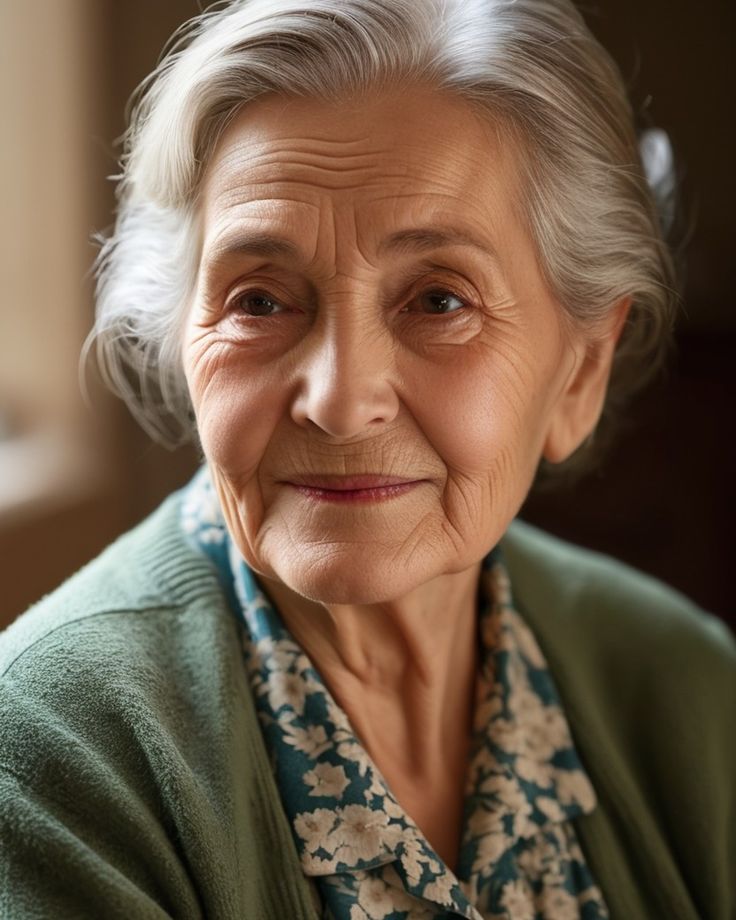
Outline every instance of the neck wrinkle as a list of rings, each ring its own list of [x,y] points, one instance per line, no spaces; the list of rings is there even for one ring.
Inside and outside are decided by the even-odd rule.
[[[283,585],[268,582],[265,588],[288,630],[309,657],[339,706],[343,709],[364,746],[382,772],[435,774],[457,769],[458,749],[465,747],[471,732],[479,657],[477,625],[478,583],[481,563],[465,571],[441,577],[394,602],[371,605],[322,605],[301,597]]]

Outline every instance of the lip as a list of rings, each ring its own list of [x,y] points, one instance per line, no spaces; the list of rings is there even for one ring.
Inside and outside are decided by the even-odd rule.
[[[288,482],[292,485],[331,491],[353,491],[389,487],[417,482],[418,480],[395,476],[386,476],[375,474],[352,475],[348,476],[340,475],[322,475],[305,475],[292,478]]]
[[[366,503],[383,501],[398,497],[412,490],[424,480],[414,480],[396,476],[390,477],[371,474],[348,476],[312,475],[296,477],[286,482],[306,498],[319,502]]]

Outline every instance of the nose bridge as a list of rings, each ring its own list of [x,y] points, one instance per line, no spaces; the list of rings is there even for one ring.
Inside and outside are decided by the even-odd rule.
[[[356,385],[370,379],[376,380],[389,370],[390,356],[390,346],[389,337],[384,326],[376,321],[369,307],[361,311],[359,303],[355,302],[346,308],[340,309],[341,303],[335,304],[335,308],[325,312],[322,328],[316,331],[332,360],[333,373],[342,386]],[[344,301],[351,297],[349,293],[344,296]]]
[[[310,421],[331,435],[347,437],[359,434],[370,426],[393,419],[398,408],[398,398],[394,389],[393,360],[394,354],[390,334],[368,303],[362,308],[356,292],[344,291],[331,297],[329,304],[325,304],[303,344],[299,391],[294,404],[293,415],[298,422]]]

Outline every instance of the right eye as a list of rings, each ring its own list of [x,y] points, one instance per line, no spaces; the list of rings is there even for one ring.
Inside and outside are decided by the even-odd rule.
[[[239,293],[229,301],[229,308],[242,315],[257,317],[268,317],[285,311],[284,306],[263,291],[254,290]]]

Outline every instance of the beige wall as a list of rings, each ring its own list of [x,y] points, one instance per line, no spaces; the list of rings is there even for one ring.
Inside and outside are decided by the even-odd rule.
[[[0,109],[4,134],[0,146],[0,277],[0,430],[8,425],[12,438],[0,438],[0,581],[3,585],[0,626],[57,584],[138,519],[192,469],[193,460],[186,452],[175,457],[150,445],[119,405],[91,381],[93,409],[83,403],[78,382],[78,355],[93,316],[91,267],[96,251],[90,236],[110,225],[114,198],[107,176],[116,172],[117,149],[112,142],[123,131],[125,99],[154,63],[165,38],[180,18],[182,3],[173,10],[162,0],[152,3],[122,3],[117,0],[0,0]]]
[[[0,158],[0,275],[3,280],[0,313],[0,398],[19,423],[40,419],[68,420],[79,416],[79,401],[73,355],[78,352],[89,316],[89,291],[84,279],[91,251],[86,238],[93,210],[94,187],[88,181],[91,170],[88,139],[96,122],[94,42],[88,39],[96,27],[94,2],[87,0],[5,0],[0,6],[0,110],[3,114],[3,134]]]

